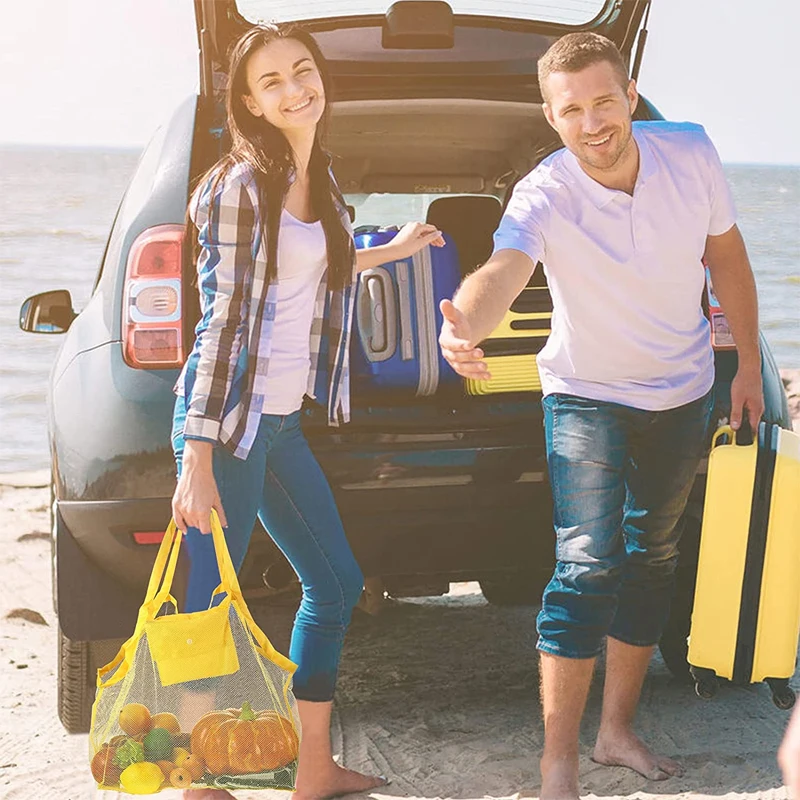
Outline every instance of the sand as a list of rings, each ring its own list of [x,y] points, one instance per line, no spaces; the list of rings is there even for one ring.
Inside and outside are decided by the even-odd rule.
[[[377,617],[357,612],[346,644],[333,727],[335,749],[348,767],[390,775],[393,784],[368,796],[375,798],[537,798],[543,727],[537,699],[537,661],[534,648],[535,608],[500,609],[486,604],[476,583],[453,584],[448,596],[387,602]],[[56,622],[51,599],[47,475],[0,476],[0,766],[0,798],[13,800],[114,800],[128,795],[96,790],[88,770],[88,736],[66,734],[56,715]],[[637,722],[638,731],[658,750],[683,761],[687,775],[656,784],[626,769],[597,766],[589,759],[599,719],[602,663],[598,667],[581,735],[581,779],[586,795],[605,798],[719,797],[728,800],[787,797],[774,757],[788,716],[774,707],[766,686],[724,687],[712,701],[699,700],[690,686],[674,681],[657,655],[648,670]],[[800,370],[783,375],[797,430],[800,430]],[[287,795],[279,792],[240,793],[240,800],[275,800]],[[164,792],[158,797],[177,800],[178,792]]]

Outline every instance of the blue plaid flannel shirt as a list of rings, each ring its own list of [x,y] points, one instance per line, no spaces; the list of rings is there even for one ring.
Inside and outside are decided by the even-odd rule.
[[[232,168],[216,186],[212,197],[213,176],[197,188],[190,203],[190,216],[197,229],[200,252],[197,267],[202,317],[195,328],[196,340],[175,386],[176,393],[185,395],[187,411],[183,437],[221,443],[242,460],[248,456],[260,423],[264,399],[276,303],[276,285],[266,286],[267,252],[258,213],[258,193],[251,167],[241,164]],[[356,284],[342,291],[327,290],[327,270],[318,287],[310,336],[311,366],[306,394],[327,404],[328,423],[335,426],[349,421],[350,407],[349,370],[349,348]],[[343,224],[353,234],[349,216],[339,197],[335,199]],[[352,271],[355,282],[355,258]]]

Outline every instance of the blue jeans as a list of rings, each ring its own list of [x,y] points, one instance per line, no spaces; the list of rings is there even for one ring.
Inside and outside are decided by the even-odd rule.
[[[538,650],[567,658],[592,658],[601,652],[606,635],[637,647],[657,644],[667,620],[678,554],[680,523],[700,460],[705,452],[713,399],[712,394],[675,409],[653,412],[566,395],[552,394],[543,399],[549,477],[553,496],[556,539],[556,569],[544,592],[542,609],[538,617]]]
[[[263,415],[256,439],[246,461],[235,457],[221,445],[213,450],[213,470],[228,525],[224,532],[233,563],[238,573],[246,554],[257,517],[300,578],[303,591],[292,634],[289,656],[298,666],[293,685],[294,695],[301,700],[324,702],[333,698],[343,640],[353,609],[363,590],[363,577],[346,538],[331,489],[300,428],[300,411],[286,416]],[[186,538],[190,564],[184,611],[191,612],[209,608],[211,595],[220,580],[211,536],[189,527]],[[185,417],[184,398],[178,396],[174,415],[172,441],[179,475],[184,447],[183,429]]]

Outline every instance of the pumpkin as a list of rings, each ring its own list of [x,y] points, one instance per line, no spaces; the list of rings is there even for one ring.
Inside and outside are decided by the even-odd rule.
[[[194,726],[191,736],[191,753],[200,757],[212,775],[237,775],[274,770],[296,760],[298,753],[299,740],[292,724],[289,720],[274,711],[254,712],[246,701],[241,710],[212,711],[204,715]]]

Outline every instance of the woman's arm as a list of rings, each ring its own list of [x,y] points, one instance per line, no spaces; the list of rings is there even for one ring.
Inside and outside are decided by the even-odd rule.
[[[360,249],[356,251],[357,266],[355,271],[360,272],[385,263],[410,257],[427,245],[442,247],[445,243],[441,233],[435,226],[426,223],[410,222],[403,226],[394,238],[387,244],[365,249]]]
[[[213,472],[212,457],[214,445],[208,441],[186,439],[182,460],[181,475],[172,499],[172,509],[173,517],[179,529],[185,532],[188,525],[197,528],[204,534],[210,534],[210,516],[212,507],[217,510],[222,527],[227,527],[227,523]]]
[[[190,356],[189,370],[193,379],[190,391],[186,391],[188,404],[184,435],[188,438],[217,443],[226,401],[230,392],[237,362],[247,330],[247,321],[253,272],[252,247],[256,216],[254,206],[241,174],[229,173],[215,188],[213,198],[205,198],[198,213],[198,239],[201,249],[197,267],[202,315],[194,348]]]
[[[212,452],[218,439],[224,411],[245,335],[253,268],[252,246],[256,221],[255,209],[241,176],[228,174],[213,189],[213,197],[202,198],[195,215],[202,250],[198,262],[198,285],[201,297],[202,318],[189,366],[191,384],[186,393],[187,409],[181,475],[172,500],[173,515],[179,528],[184,531],[189,526],[199,528],[202,533],[210,533],[210,515],[212,507],[217,510],[223,527],[227,524],[212,469]]]

